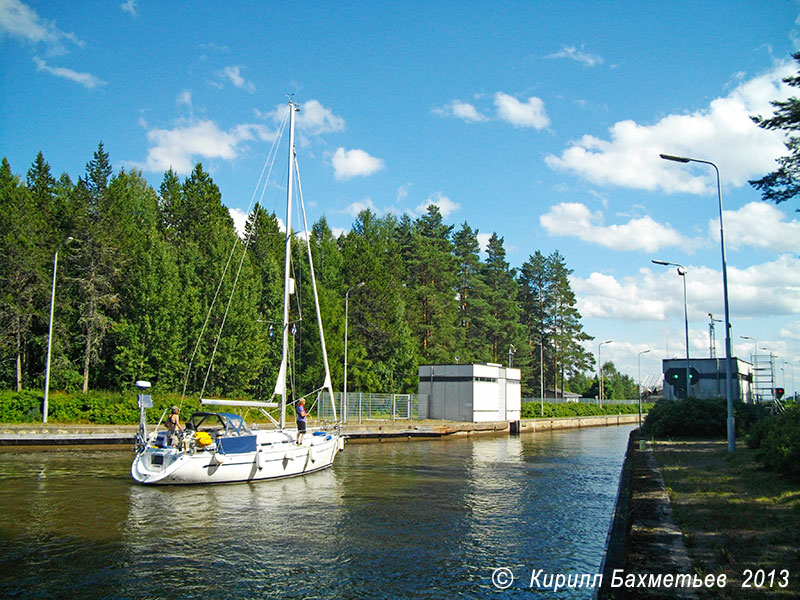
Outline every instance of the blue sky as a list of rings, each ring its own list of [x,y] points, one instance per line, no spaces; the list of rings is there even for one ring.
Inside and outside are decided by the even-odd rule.
[[[210,171],[230,210],[246,211],[277,126],[276,114],[290,93],[303,108],[297,126],[304,191],[312,222],[324,214],[335,231],[347,231],[360,208],[417,216],[433,201],[456,228],[465,220],[486,239],[494,230],[504,238],[509,260],[516,268],[537,250],[565,255],[594,354],[603,340],[602,357],[635,377],[640,351],[643,379],[660,373],[660,358],[684,355],[682,282],[675,270],[651,264],[655,258],[687,266],[691,355],[709,356],[708,313],[723,316],[718,211],[713,168],[660,161],[661,152],[712,160],[721,170],[734,353],[748,360],[754,345],[746,336],[779,356],[778,382],[791,389],[794,370],[800,385],[800,200],[779,206],[765,204],[746,181],[769,172],[784,151],[781,134],[760,131],[747,116],[771,113],[769,101],[790,95],[780,79],[798,71],[789,56],[800,48],[798,1],[742,2],[271,2],[48,2],[0,0],[0,151],[23,176],[40,149],[56,175],[66,171],[76,180],[102,140],[115,168],[138,168],[156,189],[170,164],[184,176],[198,160]],[[280,211],[279,194],[264,199],[266,209]],[[717,324],[717,355],[723,356],[724,328]]]

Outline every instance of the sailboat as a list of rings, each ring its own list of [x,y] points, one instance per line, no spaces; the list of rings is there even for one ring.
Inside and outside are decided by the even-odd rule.
[[[336,422],[336,410],[309,240],[308,229],[299,181],[299,171],[294,140],[295,113],[301,109],[290,100],[289,105],[289,173],[287,191],[282,337],[282,357],[272,399],[279,397],[281,403],[208,399],[200,399],[203,405],[256,408],[271,421],[272,429],[249,428],[241,416],[228,412],[197,411],[187,420],[182,438],[178,438],[167,431],[147,432],[145,415],[147,407],[152,407],[151,396],[139,394],[140,422],[131,474],[134,480],[143,484],[189,484],[246,482],[276,479],[309,474],[332,466],[336,455],[345,446],[338,427],[313,429],[301,436],[296,428],[289,428],[286,423],[290,301],[294,285],[290,276],[291,264],[293,182],[296,175],[306,243],[324,368],[324,382],[316,392],[318,400],[326,395],[331,404],[333,417]],[[267,410],[280,407],[280,417],[276,420]],[[142,381],[136,384],[142,390],[149,388],[149,383]]]

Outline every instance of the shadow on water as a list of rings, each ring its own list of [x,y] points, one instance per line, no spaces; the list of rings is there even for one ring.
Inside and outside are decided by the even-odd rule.
[[[132,455],[125,449],[0,450],[0,564],[6,597],[19,598],[400,598],[483,597],[495,591],[490,577],[496,567],[509,567],[516,579],[504,594],[528,595],[532,568],[551,573],[598,573],[630,426],[571,431],[377,444],[351,444],[332,468],[306,477],[253,484],[148,488],[134,484],[128,475]],[[591,597],[591,589],[560,592],[559,597]]]

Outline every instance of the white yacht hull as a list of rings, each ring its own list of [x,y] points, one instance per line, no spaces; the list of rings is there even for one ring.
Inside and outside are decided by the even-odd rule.
[[[252,436],[228,439],[251,442],[256,450],[227,452],[216,443],[206,449],[192,451],[169,447],[163,448],[149,446],[135,457],[131,469],[132,478],[142,484],[194,484],[247,482],[282,478],[308,474],[331,466],[343,440],[337,433],[307,434],[302,444],[297,446],[295,439],[296,432],[292,430],[278,431],[256,431],[252,433],[253,440],[244,440]]]

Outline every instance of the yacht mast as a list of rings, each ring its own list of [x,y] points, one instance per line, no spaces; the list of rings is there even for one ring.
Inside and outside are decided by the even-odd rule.
[[[290,294],[290,278],[291,244],[292,232],[291,227],[292,221],[293,167],[295,154],[294,141],[295,112],[299,110],[291,100],[289,101],[290,119],[289,152],[287,194],[285,249],[284,288],[283,323],[282,328],[282,359],[275,389],[275,394],[281,393],[281,408],[279,425],[281,429],[285,429],[286,421],[287,387],[286,383],[288,356],[288,338]]]

